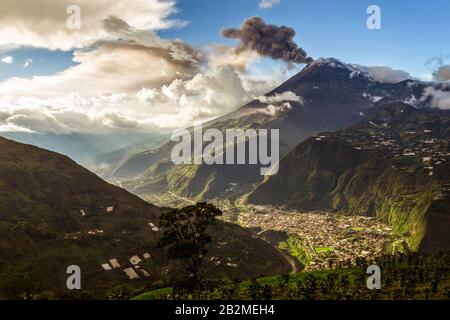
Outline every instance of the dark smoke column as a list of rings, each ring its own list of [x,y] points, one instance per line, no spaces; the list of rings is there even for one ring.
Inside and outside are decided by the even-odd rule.
[[[242,51],[250,49],[254,50],[260,55],[282,60],[289,63],[308,64],[314,60],[306,55],[308,54],[294,42],[294,37],[296,33],[294,29],[288,27],[266,24],[261,17],[252,17],[244,21],[240,29],[230,28],[222,30],[222,34],[225,38],[241,40],[237,50]]]

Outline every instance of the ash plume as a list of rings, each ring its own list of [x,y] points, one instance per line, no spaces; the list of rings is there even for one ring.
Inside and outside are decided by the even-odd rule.
[[[223,29],[221,33],[225,38],[232,39],[237,39],[241,41],[236,49],[239,53],[246,50],[254,50],[260,55],[270,57],[277,60],[282,60],[289,63],[307,64],[314,60],[307,55],[305,50],[301,48],[295,43],[294,38],[296,34],[295,30],[289,27],[266,24],[264,20],[260,17],[253,17],[243,21],[240,29],[231,28]]]

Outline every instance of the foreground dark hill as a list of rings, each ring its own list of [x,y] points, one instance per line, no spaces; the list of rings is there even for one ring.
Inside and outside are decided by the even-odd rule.
[[[162,209],[149,204],[124,190],[107,183],[66,157],[52,152],[0,138],[0,298],[11,298],[11,291],[28,292],[59,297],[70,293],[66,287],[66,267],[77,264],[82,270],[82,290],[105,296],[108,290],[119,284],[136,288],[164,278],[171,265],[165,258],[165,252],[156,247],[160,232],[155,228]],[[221,223],[209,232],[214,235],[210,255],[217,258],[206,266],[212,275],[244,278],[260,274],[268,274],[289,272],[290,266],[282,254],[266,242],[256,239],[241,227]],[[124,270],[131,274],[135,272],[139,279],[130,280]],[[23,285],[16,284],[19,279],[27,279]],[[14,283],[12,290],[8,283]]]
[[[412,248],[426,251],[443,250],[450,250],[450,112],[441,110],[420,110],[406,104],[387,99],[383,99],[372,107],[367,113],[368,120],[334,133],[325,133],[309,139],[299,145],[281,161],[279,173],[261,184],[249,197],[249,202],[256,204],[279,205],[305,210],[328,210],[351,214],[375,216],[390,224],[399,232],[409,237],[409,242]]]
[[[367,74],[352,66],[333,59],[320,59],[308,65],[298,74],[265,96],[253,101],[236,111],[210,123],[209,127],[221,130],[236,128],[247,129],[280,129],[280,151],[283,156],[299,143],[313,135],[325,131],[334,131],[354,123],[364,120],[364,113],[375,101],[387,96],[403,101],[412,100],[420,103],[425,84],[418,81],[409,80],[398,83],[382,83],[373,79]],[[227,165],[211,166],[204,165],[196,166],[173,166],[169,156],[174,143],[168,143],[157,150],[142,152],[131,157],[115,170],[115,177],[121,179],[135,179],[126,187],[134,193],[145,194],[169,190],[180,195],[200,199],[210,199],[218,197],[236,197],[249,191],[262,180],[258,166],[247,166],[243,165],[231,166]]]

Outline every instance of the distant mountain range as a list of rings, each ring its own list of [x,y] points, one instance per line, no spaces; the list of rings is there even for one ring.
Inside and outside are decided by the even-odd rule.
[[[280,129],[280,173],[272,177],[262,177],[258,165],[174,165],[170,157],[174,142],[161,143],[160,136],[152,146],[140,143],[101,155],[96,154],[96,163],[108,166],[106,175],[111,181],[118,182],[132,193],[142,196],[167,193],[196,200],[233,199],[246,195],[251,203],[285,206],[303,210],[327,210],[341,213],[377,216],[392,225],[398,232],[408,236],[411,248],[424,250],[449,249],[448,178],[449,131],[448,112],[432,108],[432,97],[425,93],[439,85],[412,80],[395,83],[384,83],[377,81],[353,65],[331,58],[316,60],[308,65],[298,74],[274,90],[235,111],[205,125],[223,131],[231,128]],[[68,200],[58,205],[57,209],[72,208],[74,216],[84,206],[106,206],[102,198],[89,200],[88,195],[96,192],[97,188],[91,188],[76,198],[84,199],[74,205]],[[59,199],[75,198],[66,192],[57,198],[51,189],[37,184],[33,190],[47,190],[45,204]],[[55,181],[46,185],[63,187],[58,177],[49,173],[58,171],[58,167],[44,168],[44,172]],[[75,185],[87,186],[74,172]],[[15,190],[17,182],[10,181],[9,190]],[[24,210],[31,205],[25,202],[18,207]],[[15,197],[12,202],[5,198],[2,203],[17,203]],[[273,270],[274,264],[264,270]],[[105,197],[111,192],[104,190]],[[268,249],[268,254],[277,254]]]
[[[367,111],[367,120],[333,133],[323,133],[311,138],[300,144],[282,159],[278,175],[272,176],[259,186],[248,197],[249,203],[291,207],[306,211],[323,210],[348,214],[375,216],[395,227],[396,231],[409,237],[411,248],[427,251],[450,249],[450,110],[417,109],[410,105],[384,98]]]
[[[149,280],[156,281],[161,280],[172,265],[166,258],[166,253],[155,245],[160,236],[157,226],[162,210],[119,188],[107,183],[65,156],[31,146],[0,138],[0,272],[3,282],[16,270],[23,277],[31,279],[33,293],[48,294],[58,297],[70,294],[66,287],[66,268],[71,265],[81,266],[83,290],[93,293],[101,293],[103,298],[115,285],[121,284],[132,288],[141,287]],[[280,252],[265,241],[255,238],[248,232],[236,225],[221,223],[211,231],[214,242],[210,254],[216,260],[205,264],[211,274],[242,278],[266,274],[276,274],[289,272],[292,266]],[[128,280],[136,274],[140,279]],[[0,298],[4,297],[0,285]]]
[[[397,231],[409,237],[411,248],[429,250],[450,248],[448,202],[448,132],[448,111],[431,108],[432,102],[425,92],[434,85],[410,79],[399,83],[380,83],[353,65],[345,64],[335,59],[320,59],[308,65],[298,74],[279,87],[236,111],[208,124],[223,131],[228,128],[280,129],[281,169],[279,174],[265,179],[259,176],[259,166],[245,165],[174,165],[170,159],[170,152],[174,144],[169,142],[156,150],[135,154],[115,170],[116,178],[127,180],[125,186],[134,193],[143,195],[169,191],[179,195],[200,200],[219,198],[233,199],[249,194],[249,202],[293,207],[304,210],[327,210],[350,214],[378,216],[395,227]],[[346,135],[350,142],[343,143],[341,137]],[[322,134],[324,138],[316,136],[322,132],[337,132]]]
[[[325,131],[334,131],[365,119],[365,114],[373,103],[386,96],[402,101],[414,101],[417,107],[429,107],[428,99],[421,99],[427,84],[418,81],[410,80],[397,83],[380,83],[355,67],[341,62],[335,59],[320,59],[308,65],[298,74],[271,92],[251,102],[234,112],[209,123],[208,127],[223,130],[230,128],[280,129],[280,151],[283,156],[299,143],[313,135]],[[114,172],[114,179],[133,180],[125,185],[134,193],[145,195],[149,193],[169,191],[188,197],[205,200],[216,198],[234,198],[246,193],[263,181],[258,166],[246,165],[188,165],[176,166],[171,162],[170,155],[174,143],[169,142],[158,149],[135,154],[121,164]]]
[[[54,133],[46,132],[42,133],[36,132],[0,132],[0,136],[22,143],[29,144],[62,154],[66,155],[78,163],[98,173],[109,174],[109,170],[118,165],[130,155],[142,150],[155,148],[168,138],[164,130],[160,132],[137,133],[97,134],[67,133]]]

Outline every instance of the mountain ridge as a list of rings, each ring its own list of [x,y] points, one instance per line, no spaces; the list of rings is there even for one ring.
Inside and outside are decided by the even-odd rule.
[[[394,84],[377,82],[354,67],[343,63],[335,59],[319,59],[306,66],[302,71],[264,96],[265,100],[261,98],[250,102],[236,111],[209,123],[208,127],[223,131],[228,128],[280,129],[280,148],[281,156],[285,155],[300,142],[315,134],[325,131],[334,131],[351,124],[364,120],[366,112],[375,100],[388,96],[402,100],[416,100],[420,107],[426,107],[427,103],[421,101],[420,97],[425,87],[422,82],[409,80]],[[202,200],[208,200],[218,197],[237,197],[250,190],[263,180],[255,166],[244,165],[238,166],[176,166],[171,164],[170,152],[175,143],[171,142],[154,151],[141,153],[131,157],[116,169],[114,179],[129,180],[125,185],[130,191],[144,196],[149,193],[160,192],[166,189],[179,195]],[[298,99],[282,100],[285,92],[290,92],[290,96],[296,95]],[[287,107],[280,112],[270,113],[268,108],[273,106],[272,111],[283,105]]]
[[[323,133],[311,138],[300,144],[281,160],[279,174],[268,179],[259,186],[249,195],[248,202],[256,204],[282,205],[306,211],[323,210],[341,213],[375,216],[392,225],[398,232],[408,236],[410,240],[411,248],[422,250],[448,250],[450,246],[450,239],[447,231],[450,226],[450,213],[448,209],[450,201],[449,142],[450,112],[442,110],[422,110],[391,99],[382,99],[369,110],[367,121],[347,127],[334,133]]]
[[[125,190],[107,183],[66,156],[35,147],[0,138],[0,271],[3,281],[9,277],[12,270],[27,270],[23,277],[38,277],[29,289],[32,293],[42,295],[49,291],[53,298],[71,294],[66,285],[66,268],[71,265],[78,265],[82,271],[82,288],[88,292],[106,298],[109,290],[120,284],[133,290],[151,282],[163,280],[175,263],[167,260],[165,251],[157,247],[159,236],[158,222],[160,214],[167,209],[155,207]],[[208,261],[204,267],[217,276],[243,278],[264,274],[289,273],[290,265],[279,251],[265,241],[255,238],[252,233],[236,225],[221,222],[210,230],[214,238],[209,255],[218,257],[219,264]],[[138,261],[140,268],[135,270],[140,279],[129,280],[124,270],[136,267],[132,261]],[[4,294],[0,284],[0,298]]]

